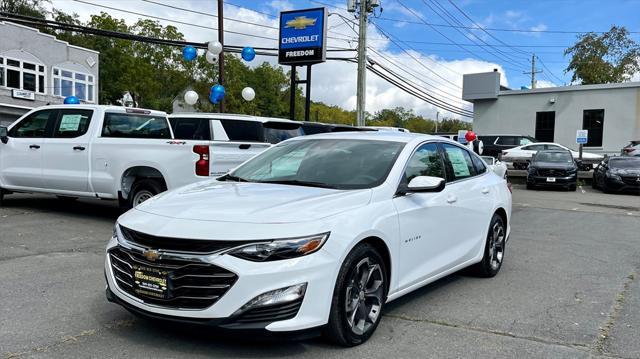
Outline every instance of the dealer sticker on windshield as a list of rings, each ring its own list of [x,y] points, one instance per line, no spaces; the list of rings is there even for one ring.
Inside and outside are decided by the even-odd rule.
[[[556,182],[556,178],[552,177],[547,177],[546,180],[546,182]]]

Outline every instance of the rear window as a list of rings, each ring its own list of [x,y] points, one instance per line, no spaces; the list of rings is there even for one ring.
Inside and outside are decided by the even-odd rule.
[[[187,140],[211,140],[210,120],[197,118],[171,118],[169,119],[174,135],[174,139]]]
[[[129,138],[162,139],[171,139],[171,133],[169,127],[168,122],[166,117],[150,116],[136,114],[120,113],[106,113],[102,131],[102,137]]]
[[[302,127],[303,130],[305,135],[310,135],[322,133],[332,132],[332,128],[329,126],[321,124],[303,124]]]
[[[262,135],[262,125],[260,122],[252,121],[235,120],[221,119],[220,121],[230,141],[263,142]]]

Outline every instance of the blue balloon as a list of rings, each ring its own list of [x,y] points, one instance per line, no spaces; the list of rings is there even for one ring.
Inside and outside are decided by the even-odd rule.
[[[251,61],[255,58],[256,54],[254,49],[251,47],[244,47],[241,54],[243,59],[246,61],[250,62]]]
[[[225,94],[225,87],[219,84],[215,84],[217,85],[212,86],[210,90],[209,96],[209,100],[214,104],[216,104],[224,98]]]
[[[64,99],[64,104],[80,104],[80,101],[77,97],[73,96],[69,96]]]
[[[197,51],[193,46],[187,45],[189,46],[184,47],[182,52],[184,60],[189,61],[191,61],[197,57]]]

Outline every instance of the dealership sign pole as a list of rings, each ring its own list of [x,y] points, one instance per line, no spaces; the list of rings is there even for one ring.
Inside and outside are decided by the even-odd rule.
[[[311,9],[286,11],[280,13],[279,48],[279,65],[291,65],[290,114],[290,119],[295,119],[295,99],[297,84],[305,83],[306,88],[305,111],[305,121],[309,121],[310,112],[311,70],[312,65],[326,61],[326,33],[327,13],[325,8],[315,8]],[[296,66],[307,66],[307,75],[305,80],[296,80]]]
[[[583,145],[587,143],[588,141],[588,130],[577,130],[576,135],[576,142],[579,146],[579,159],[582,160],[583,149]]]

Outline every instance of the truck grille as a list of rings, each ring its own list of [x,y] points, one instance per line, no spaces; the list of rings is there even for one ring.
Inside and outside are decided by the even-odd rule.
[[[538,169],[537,171],[539,176],[550,177],[565,177],[567,176],[567,172],[566,170],[558,169]]]
[[[246,244],[256,242],[254,241],[231,241],[209,240],[205,240],[178,238],[172,238],[155,236],[132,230],[128,228],[120,226],[122,233],[127,241],[134,243],[147,248],[160,248],[168,251],[192,253],[213,253],[221,251]]]
[[[199,262],[160,258],[153,262],[148,260],[140,253],[117,246],[111,249],[108,253],[115,280],[119,288],[125,292],[148,303],[171,308],[196,309],[204,309],[214,304],[231,288],[238,278],[236,274],[212,264]],[[136,269],[140,267],[166,273],[166,295],[159,297],[147,295],[137,286],[134,280]]]

